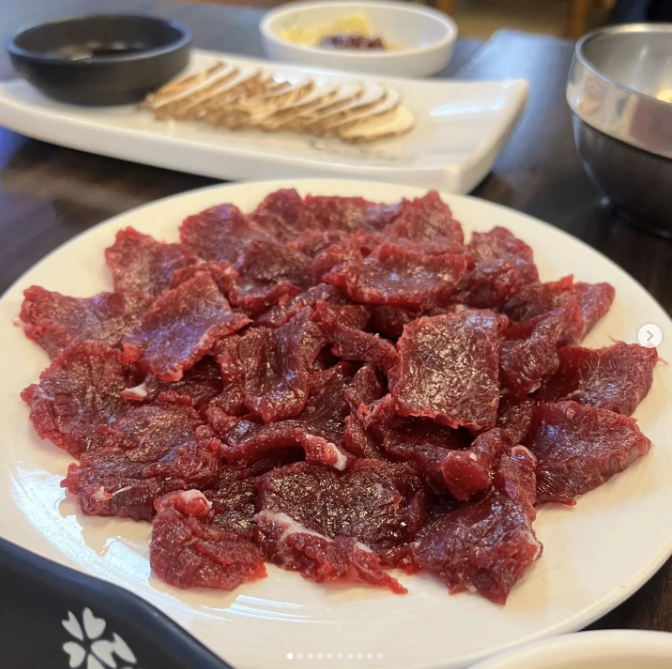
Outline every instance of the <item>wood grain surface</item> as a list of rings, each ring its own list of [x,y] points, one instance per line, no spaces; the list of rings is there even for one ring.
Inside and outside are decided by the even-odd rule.
[[[525,77],[531,88],[529,104],[521,123],[490,174],[473,194],[537,217],[573,234],[615,261],[653,294],[669,313],[672,309],[672,242],[658,238],[617,218],[585,174],[574,149],[570,114],[563,96],[573,45],[563,40],[502,31],[484,45],[471,41],[459,41],[451,64],[440,76],[454,76],[467,80]],[[210,179],[100,157],[31,140],[0,128],[0,293],[43,256],[79,232],[114,215],[156,199],[213,183]],[[191,28],[196,46],[252,56],[263,56],[257,26],[261,14],[256,10],[203,4],[134,0],[117,0],[113,3],[88,0],[62,0],[47,3],[36,0],[0,0],[0,39],[5,40],[17,27],[55,17],[94,12],[131,12],[169,16]],[[672,561],[632,598],[595,624],[593,628],[636,628],[672,631]],[[12,76],[7,58],[0,57],[0,79]]]

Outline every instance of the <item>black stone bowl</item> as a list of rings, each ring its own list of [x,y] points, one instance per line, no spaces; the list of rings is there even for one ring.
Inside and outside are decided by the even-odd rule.
[[[63,102],[82,105],[117,105],[137,102],[181,72],[188,65],[190,33],[178,23],[156,17],[127,15],[90,15],[49,22],[22,30],[7,43],[7,50],[18,73],[47,96]]]
[[[573,120],[575,141],[578,153],[589,176],[605,193],[618,213],[629,221],[663,236],[672,238],[672,209],[670,203],[672,176],[672,160],[632,146],[601,132],[574,115]]]

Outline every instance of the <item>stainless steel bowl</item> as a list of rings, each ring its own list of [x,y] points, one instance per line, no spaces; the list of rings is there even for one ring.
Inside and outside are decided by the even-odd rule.
[[[669,203],[669,194],[672,189],[672,24],[632,24],[601,29],[588,34],[577,43],[567,86],[567,101],[575,116],[574,126],[577,149],[588,173],[605,192],[614,204],[634,221],[668,236],[672,236],[672,213]]]

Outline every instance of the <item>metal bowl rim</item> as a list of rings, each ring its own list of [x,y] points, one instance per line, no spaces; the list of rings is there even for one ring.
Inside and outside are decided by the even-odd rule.
[[[66,65],[72,67],[91,67],[97,64],[108,64],[143,61],[172,53],[188,46],[192,38],[190,31],[180,23],[166,18],[140,14],[85,14],[37,23],[23,27],[7,40],[6,49],[10,56],[28,59],[33,62],[56,65]],[[22,48],[16,44],[16,40],[26,32],[49,25],[53,25],[84,21],[92,19],[114,20],[123,19],[142,19],[166,24],[177,30],[179,37],[163,46],[147,49],[138,53],[113,56],[102,56],[89,60],[73,61]]]
[[[662,109],[672,110],[672,103],[664,101],[616,82],[598,69],[588,60],[583,51],[586,44],[595,39],[607,35],[613,35],[633,33],[650,33],[657,32],[668,33],[672,39],[672,23],[633,23],[599,28],[586,34],[578,40],[575,49],[575,57],[581,65],[608,84],[626,93],[643,98],[656,104]]]

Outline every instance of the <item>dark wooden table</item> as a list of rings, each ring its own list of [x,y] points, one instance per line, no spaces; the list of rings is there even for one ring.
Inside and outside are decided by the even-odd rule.
[[[564,101],[564,89],[573,46],[562,40],[503,31],[484,44],[468,40],[459,41],[451,65],[440,75],[472,80],[523,77],[531,83],[530,101],[524,118],[490,174],[476,190],[475,195],[536,216],[580,238],[615,261],[646,287],[668,311],[672,311],[672,241],[661,240],[616,218],[586,176],[574,150],[569,112]],[[114,215],[155,199],[213,183],[210,179],[99,157],[30,140],[0,127],[0,293],[44,255],[79,232]],[[119,0],[98,3],[93,0],[0,0],[0,39],[5,40],[18,26],[59,16],[104,11],[148,13],[172,17],[191,28],[196,46],[255,56],[263,56],[257,26],[260,14],[257,10],[161,1]],[[591,627],[596,628],[637,628],[672,631],[672,560],[632,598]],[[4,54],[0,58],[0,79],[12,76],[10,66]]]

